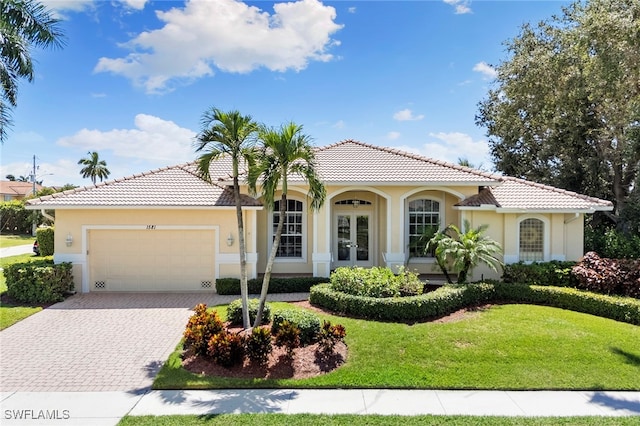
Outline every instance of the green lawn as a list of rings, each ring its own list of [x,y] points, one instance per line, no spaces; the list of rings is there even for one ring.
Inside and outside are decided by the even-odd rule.
[[[638,424],[638,419],[633,417],[540,417],[536,418],[514,417],[443,416],[416,416],[410,417],[402,416],[356,415],[312,415],[306,414],[296,415],[274,414],[242,414],[238,415],[224,414],[225,415],[185,416],[143,416],[139,417],[129,416],[124,417],[117,425],[122,426],[198,426],[202,425],[213,426],[219,425],[230,426],[273,426],[277,425],[298,426],[306,426],[310,425],[319,426],[339,425],[360,426],[384,426],[392,424],[401,424],[405,426],[439,426],[443,425],[452,426],[554,426],[629,426]]]
[[[7,291],[6,281],[4,274],[0,274],[0,331],[43,309],[41,306],[27,306],[17,305],[7,302],[5,298],[1,296]],[[3,258],[0,258],[0,267],[4,268],[7,265],[18,262],[25,262],[37,256],[30,254],[21,255]]]
[[[23,245],[31,244],[35,241],[35,237],[28,235],[0,235],[0,248],[4,248]]]
[[[573,389],[640,390],[640,327],[603,318],[549,307],[511,304],[494,306],[481,312],[474,312],[458,321],[441,323],[431,322],[414,324],[386,323],[331,316],[322,317],[346,326],[349,352],[346,364],[329,374],[309,379],[296,380],[234,379],[196,375],[181,368],[180,351],[173,353],[156,378],[154,389],[169,389],[244,388],[410,388],[443,389]],[[272,307],[276,309],[287,305],[274,303]]]

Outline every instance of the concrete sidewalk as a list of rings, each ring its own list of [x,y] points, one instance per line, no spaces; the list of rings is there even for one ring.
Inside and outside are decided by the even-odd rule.
[[[278,389],[256,390],[168,391],[150,391],[140,394],[125,392],[2,392],[1,397],[0,423],[4,425],[116,425],[126,414],[134,416],[152,415],[270,413],[293,414],[306,413],[319,414],[444,415],[511,416],[542,417],[557,416],[637,416],[640,423],[640,392],[590,391],[476,391],[360,389],[356,390]]]

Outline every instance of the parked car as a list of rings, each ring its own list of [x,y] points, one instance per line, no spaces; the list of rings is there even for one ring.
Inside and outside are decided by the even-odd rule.
[[[38,256],[40,255],[39,245],[38,244],[37,240],[35,240],[33,246],[33,253]]]

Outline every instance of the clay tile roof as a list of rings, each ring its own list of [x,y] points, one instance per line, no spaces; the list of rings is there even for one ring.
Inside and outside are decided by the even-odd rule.
[[[0,181],[0,194],[5,195],[9,195],[13,197],[19,198],[31,195],[33,192],[33,183],[29,182],[11,181]],[[42,190],[42,186],[36,183],[36,191]]]
[[[503,209],[555,210],[612,210],[613,204],[609,201],[596,198],[550,186],[511,177],[504,177],[504,181],[502,185],[490,189],[496,199]]]
[[[490,188],[484,188],[479,191],[479,193],[467,198],[456,204],[456,206],[467,207],[479,207],[483,205],[492,205],[497,207],[501,207],[500,203],[497,201],[492,192]]]
[[[333,182],[406,183],[419,183],[479,184],[483,183],[489,185],[497,184],[500,180],[499,176],[442,161],[429,158],[395,149],[375,146],[351,140],[347,140],[315,150],[318,172],[324,182]]]
[[[502,185],[495,187],[482,189],[476,194],[456,204],[460,207],[477,207],[489,205],[504,209],[545,211],[546,210],[611,210],[613,205],[608,201],[549,186],[511,177],[504,176]]]
[[[193,171],[193,165],[180,165],[156,170],[98,184],[94,186],[85,187],[59,193],[29,201],[29,204],[44,208],[49,206],[58,207],[92,206],[111,207],[131,206],[140,207],[209,207],[213,206],[224,207],[235,205],[232,191],[230,187],[216,183],[210,184],[198,177]],[[251,197],[243,195],[243,206],[261,206],[261,203]]]

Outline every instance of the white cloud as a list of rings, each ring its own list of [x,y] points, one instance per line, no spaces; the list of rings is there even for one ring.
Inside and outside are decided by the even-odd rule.
[[[387,139],[391,140],[395,140],[401,137],[401,133],[395,131],[391,131],[387,133]]]
[[[112,151],[115,156],[159,161],[169,164],[176,164],[193,160],[194,156],[192,145],[196,133],[191,130],[180,127],[173,122],[164,120],[154,116],[143,114],[137,114],[134,121],[136,129],[115,129],[106,131],[83,129],[71,136],[60,138],[57,142],[59,146],[80,148],[84,151]]]
[[[349,7],[348,10],[348,12],[354,14],[352,13],[356,13],[356,7]]]
[[[398,121],[416,121],[421,120],[425,117],[422,114],[418,115],[414,115],[412,111],[409,109],[405,109],[395,113],[393,116],[394,119]]]
[[[420,150],[421,154],[431,158],[437,159],[457,164],[459,158],[463,157],[467,158],[477,167],[481,166],[486,167],[490,164],[489,155],[489,150],[487,142],[483,140],[478,140],[474,141],[472,137],[464,133],[456,132],[444,133],[446,132],[440,132],[436,133],[429,133],[430,137],[438,140],[435,142],[430,142],[423,145]]]
[[[76,12],[83,11],[93,6],[94,0],[40,0],[40,3],[44,5],[49,9],[60,12],[63,11],[74,11]]]
[[[67,183],[76,183],[80,180],[79,169],[74,161],[61,159],[55,162],[38,162],[38,167],[36,177],[36,181],[42,181],[44,186],[61,186]],[[20,176],[30,176],[33,167],[32,163],[26,162],[15,162],[17,163],[2,164],[0,167],[0,174],[3,180],[7,174],[13,174],[16,178]]]
[[[470,0],[444,0],[444,2],[454,7],[455,11],[455,14],[465,14],[472,13],[472,11],[469,5],[470,5]]]
[[[473,67],[473,71],[478,72],[482,74],[484,79],[491,79],[496,78],[497,74],[496,70],[485,62],[479,62]]]
[[[141,10],[144,9],[145,5],[147,2],[147,0],[122,0],[122,2],[126,4],[129,8],[137,10]]]
[[[310,61],[329,61],[335,58],[327,50],[340,42],[331,39],[331,35],[341,29],[343,25],[335,24],[336,12],[333,7],[323,5],[317,0],[302,0],[294,2],[275,4],[273,14],[235,0],[197,1],[190,0],[181,8],[173,8],[165,12],[156,12],[158,19],[165,24],[159,29],[142,32],[122,46],[132,51],[127,56],[119,58],[100,58],[94,72],[110,72],[123,75],[150,93],[162,93],[170,90],[178,83],[188,83],[196,79],[214,74],[214,68],[227,72],[246,73],[262,67],[274,71],[301,70],[307,67]]]
[[[342,120],[340,120],[338,121],[331,126],[334,128],[339,129],[343,129],[345,126],[346,125],[344,121]]]

